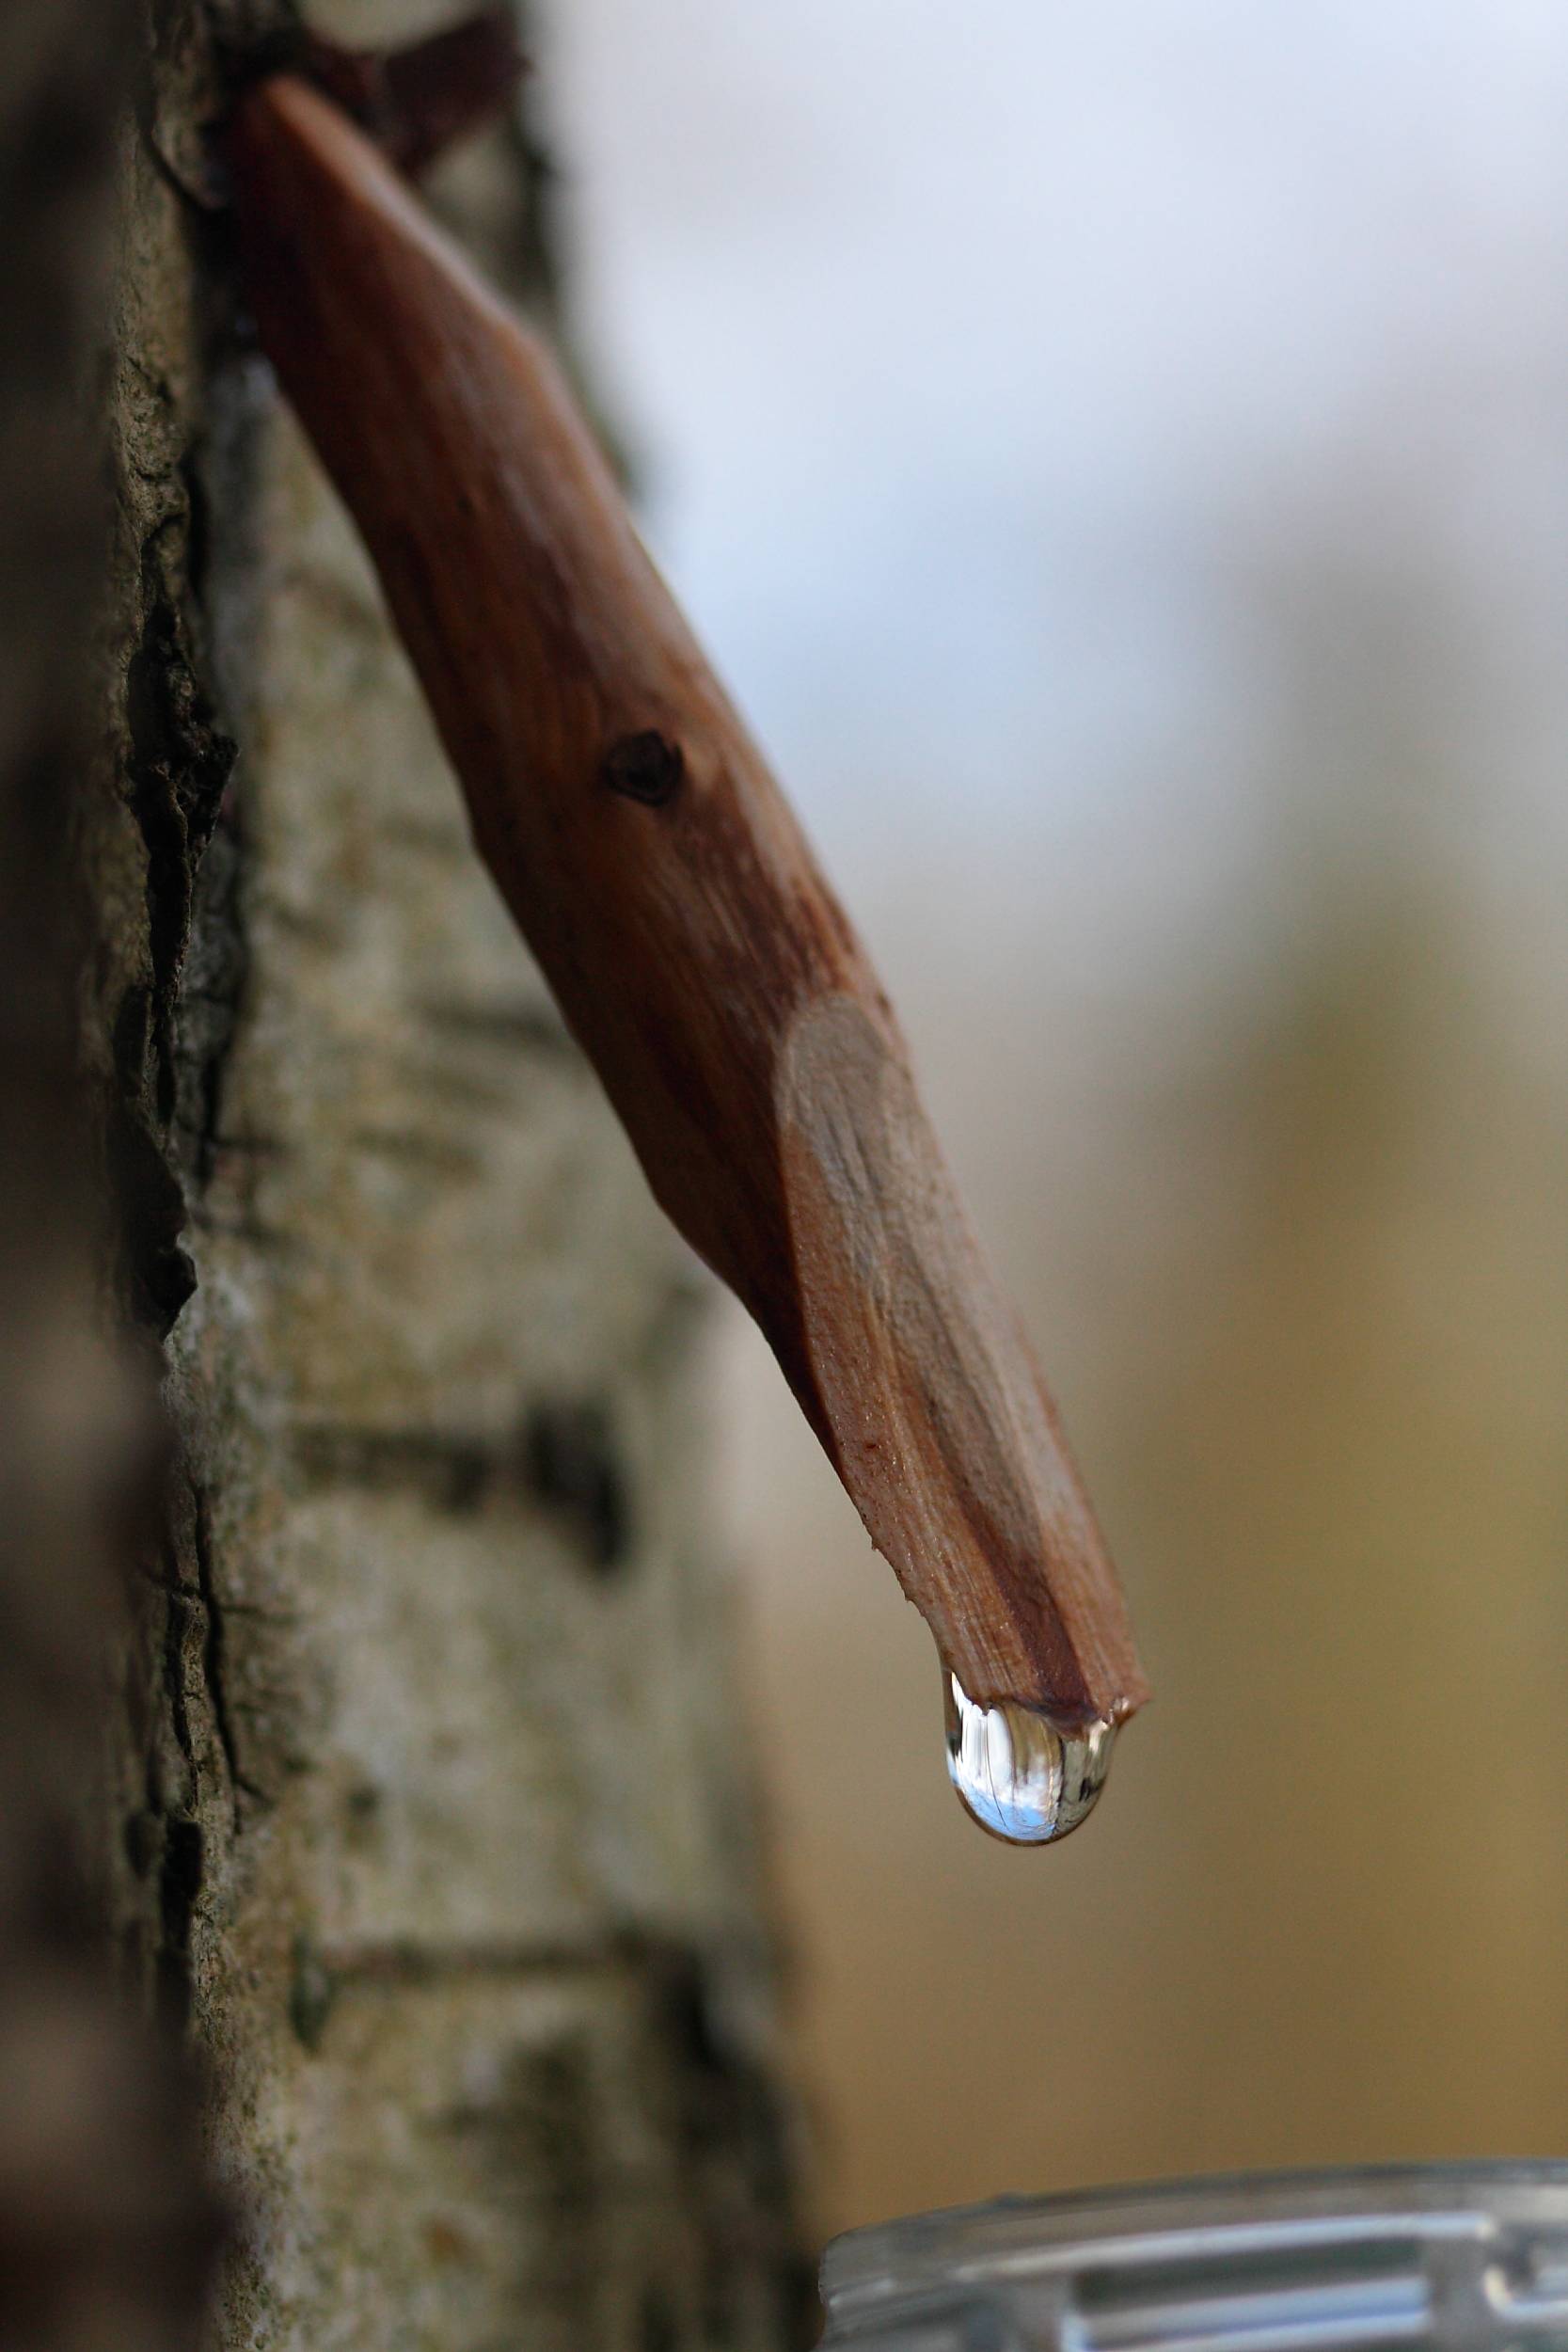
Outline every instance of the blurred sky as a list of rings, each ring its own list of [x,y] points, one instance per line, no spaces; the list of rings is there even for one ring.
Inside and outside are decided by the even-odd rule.
[[[887,849],[890,805],[985,866],[1004,826],[1049,827],[1079,860],[1159,830],[1165,899],[1206,891],[1194,834],[1243,829],[1249,736],[1272,685],[1267,648],[1245,630],[1246,560],[1314,529],[1368,440],[1397,434],[1367,521],[1472,580],[1479,625],[1539,615],[1506,667],[1558,650],[1541,590],[1560,590],[1568,306],[1553,298],[1568,251],[1568,24],[1553,7],[1430,0],[1284,8],[1120,0],[1090,9],[1002,0],[974,12],[903,0],[673,0],[656,8],[578,0],[557,19],[546,83],[562,119],[580,316],[645,462],[649,530],[821,837],[874,874]],[[1171,743],[1183,746],[1182,772],[1154,781]]]
[[[561,0],[546,24],[541,84],[566,173],[577,328],[640,467],[647,533],[786,781],[893,983],[951,1151],[1066,1405],[1143,1618],[1160,1704],[1132,1731],[1096,1824],[1058,1854],[1010,1856],[966,1828],[942,1781],[935,1665],[749,1334],[724,1337],[731,1518],[752,1601],[757,1691],[799,1982],[800,2040],[821,2121],[821,2216],[834,2225],[924,2202],[1188,2166],[1556,2145],[1568,2134],[1564,1523],[1568,1517],[1568,1310],[1562,1241],[1568,703],[1568,13],[1544,0],[1096,0],[936,8],[922,0]]]

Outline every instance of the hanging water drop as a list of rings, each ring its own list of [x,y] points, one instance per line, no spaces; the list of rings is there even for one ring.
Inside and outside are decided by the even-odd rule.
[[[1115,1726],[1103,1721],[1060,1728],[1040,1711],[1011,1701],[989,1707],[972,1702],[956,1677],[944,1669],[947,1757],[951,1780],[971,1817],[996,1837],[1014,1844],[1041,1844],[1065,1836],[1091,1812],[1109,1770]]]

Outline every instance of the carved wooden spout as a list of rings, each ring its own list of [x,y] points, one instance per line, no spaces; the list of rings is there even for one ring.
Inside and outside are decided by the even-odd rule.
[[[983,1263],[917,1095],[894,1012],[799,826],[637,537],[616,486],[545,346],[491,296],[365,137],[331,101],[298,78],[277,76],[244,98],[229,141],[249,294],[266,351],[365,537],[467,800],[477,844],[624,1123],[667,1215],[753,1314],[863,1520],[971,1700],[1042,1709],[1063,1729],[1119,1722],[1147,1696],[1116,1578],[1026,1340]]]

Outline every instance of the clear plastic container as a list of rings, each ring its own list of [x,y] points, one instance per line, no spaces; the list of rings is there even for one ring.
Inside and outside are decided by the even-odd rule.
[[[821,2275],[828,2322],[822,2349],[855,2344],[885,2352],[1389,2352],[1431,2345],[1442,2352],[1568,2351],[1568,2163],[1552,2161],[1429,2166],[1218,2178],[992,2204],[920,2216],[845,2235],[828,2248]]]

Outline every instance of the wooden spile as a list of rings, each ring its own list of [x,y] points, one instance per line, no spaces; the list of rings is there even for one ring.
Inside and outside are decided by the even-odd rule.
[[[678,1229],[752,1311],[870,1533],[971,1698],[1036,1707],[1064,1727],[1125,1719],[1147,1696],[1117,1580],[1027,1342],[985,1266],[918,1098],[894,1012],[799,826],[637,536],[614,481],[544,343],[493,297],[349,117],[307,81],[284,73],[256,84],[241,101],[228,141],[245,278],[263,346],[365,538],[467,798],[477,845],[628,1133],[656,1196]]]

